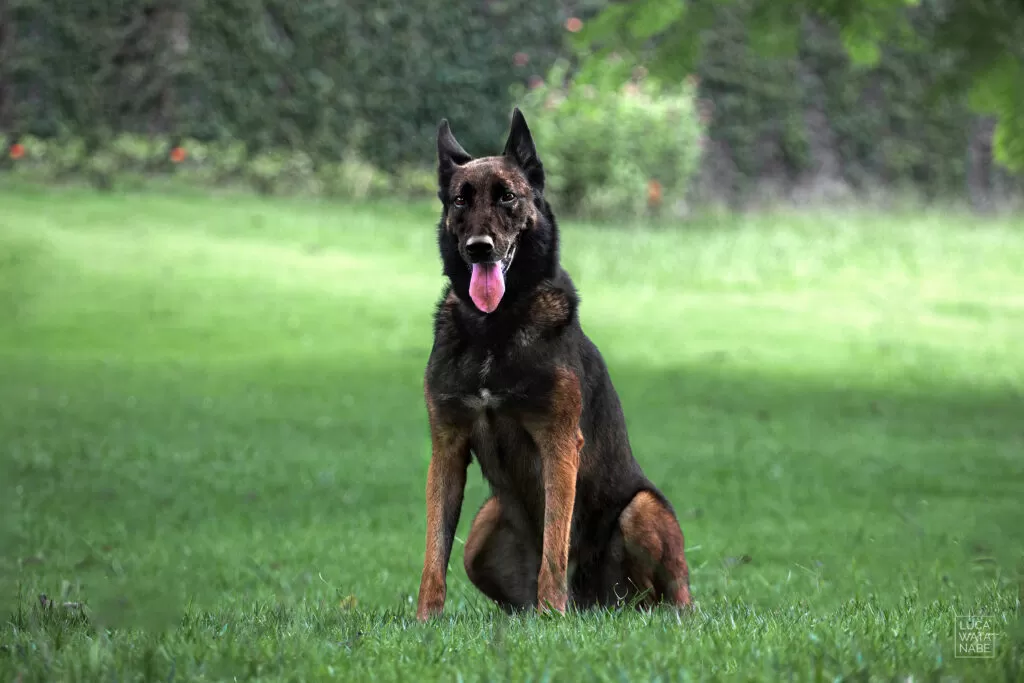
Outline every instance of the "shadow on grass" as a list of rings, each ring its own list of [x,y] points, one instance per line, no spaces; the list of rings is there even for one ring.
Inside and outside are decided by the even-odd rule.
[[[314,581],[296,582],[328,557],[345,576],[384,567],[403,587],[364,588],[383,605],[415,589],[422,542],[423,489],[429,449],[420,383],[422,368],[418,350],[384,369],[321,361],[155,373],[142,366],[81,366],[37,374],[23,367],[15,376],[23,383],[40,376],[30,401],[15,387],[0,425],[7,448],[0,495],[6,501],[1,545],[5,610],[43,590],[58,595],[62,581],[85,583],[84,598],[99,596],[111,624],[177,614],[187,599],[214,606],[227,590],[277,592],[290,601],[327,590]],[[1024,548],[1024,534],[1019,525],[1019,492],[1024,489],[1024,414],[1020,392],[919,382],[872,388],[831,378],[780,376],[698,365],[660,370],[612,362],[612,373],[624,404],[635,454],[651,477],[676,503],[686,528],[705,544],[694,565],[716,567],[748,552],[771,573],[785,562],[822,557],[836,565],[849,555],[874,555],[879,574],[886,562],[913,547],[919,565],[951,543],[971,540],[1004,567]],[[869,547],[868,534],[888,539],[890,548]],[[460,529],[472,517],[468,501]],[[728,582],[715,589],[728,597]]]

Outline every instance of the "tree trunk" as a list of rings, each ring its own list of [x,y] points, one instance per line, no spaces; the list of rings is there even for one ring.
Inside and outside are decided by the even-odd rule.
[[[996,124],[990,117],[975,117],[971,124],[967,151],[968,155],[966,174],[967,191],[971,204],[975,211],[986,213],[992,209],[993,173],[993,164],[992,135]]]
[[[14,55],[14,46],[15,30],[10,0],[0,0],[0,133],[11,133],[14,126],[13,115],[14,102],[13,83],[13,75],[11,65]]]

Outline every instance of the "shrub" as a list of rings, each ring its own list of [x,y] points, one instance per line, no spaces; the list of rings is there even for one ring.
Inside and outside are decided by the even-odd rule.
[[[400,164],[428,160],[435,149],[430,134],[442,116],[457,122],[462,142],[470,148],[482,147],[501,133],[503,114],[509,109],[508,84],[544,72],[561,48],[564,31],[559,3],[453,2],[438,0],[355,2],[346,0],[183,2],[80,0],[28,0],[11,4],[0,20],[10,24],[12,38],[0,46],[0,80],[5,101],[3,123],[11,129],[51,139],[63,127],[84,137],[103,127],[113,133],[155,131],[205,140],[240,140],[256,153],[268,148],[303,146],[317,162],[336,160],[343,151],[353,147],[378,168],[392,171]],[[350,124],[362,120],[368,133],[355,142]],[[281,160],[260,159],[261,177]]]
[[[437,182],[437,173],[435,168],[410,165],[406,164],[399,167],[394,173],[394,188],[396,192],[405,197],[420,199],[436,198],[438,189]]]
[[[305,194],[318,192],[313,161],[308,155],[301,151],[277,149],[263,151],[251,157],[245,167],[244,173],[250,184],[261,194]]]
[[[703,133],[693,88],[686,82],[672,87],[652,80],[640,68],[629,75],[614,66],[569,78],[567,65],[560,61],[550,70],[546,81],[516,94],[541,153],[547,174],[548,193],[563,211],[586,217],[634,217],[657,210],[668,203],[684,200],[690,184],[698,170]]]
[[[389,177],[376,167],[353,152],[349,152],[341,162],[322,164],[319,173],[322,193],[333,198],[360,200],[371,198],[385,194],[391,186]]]
[[[9,150],[10,140],[0,135],[0,149],[8,151],[1,172],[8,172],[41,182],[84,181],[100,189],[135,186],[156,178],[174,176],[176,184],[205,188],[216,186],[236,186],[240,181],[260,194],[321,196],[357,201],[377,197],[419,198],[432,197],[436,192],[436,177],[434,168],[402,165],[392,174],[386,173],[354,151],[349,151],[338,161],[316,163],[311,155],[302,149],[268,148],[253,154],[239,141],[202,142],[191,138],[172,142],[167,136],[117,135],[89,147],[85,139],[64,134],[46,139],[30,136],[19,137],[19,154],[16,160]]]

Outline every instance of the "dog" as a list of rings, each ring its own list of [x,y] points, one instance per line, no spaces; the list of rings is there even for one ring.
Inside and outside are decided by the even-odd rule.
[[[691,597],[683,534],[671,503],[647,478],[632,454],[621,404],[599,350],[583,332],[578,316],[579,297],[570,276],[559,263],[559,226],[544,193],[545,173],[524,115],[515,109],[503,154],[473,159],[456,140],[446,118],[437,127],[438,196],[443,207],[436,234],[446,283],[434,315],[433,344],[423,378],[432,450],[426,485],[426,543],[416,616],[423,622],[443,612],[449,559],[461,511],[468,467],[475,456],[492,494],[477,512],[465,544],[464,565],[469,579],[483,594],[510,613],[532,608],[545,612],[618,605],[691,607]]]

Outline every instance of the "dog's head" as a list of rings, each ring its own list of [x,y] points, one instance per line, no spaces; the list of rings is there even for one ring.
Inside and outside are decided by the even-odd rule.
[[[537,260],[554,245],[553,233],[554,225],[543,197],[544,172],[523,114],[516,108],[513,113],[510,132],[502,155],[473,159],[454,138],[447,120],[441,121],[437,134],[439,197],[443,205],[439,239],[445,270],[460,297],[467,294],[481,312],[490,313],[496,309],[508,291],[548,275],[550,258]]]

